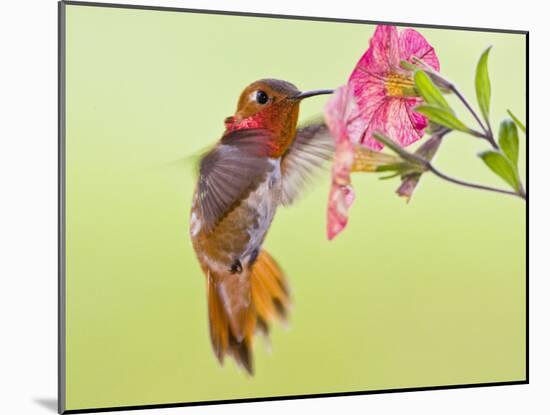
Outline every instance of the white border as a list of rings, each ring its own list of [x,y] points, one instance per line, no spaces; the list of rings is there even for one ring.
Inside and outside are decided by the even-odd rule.
[[[0,227],[0,267],[1,285],[0,313],[2,317],[1,378],[4,382],[1,406],[4,413],[48,414],[56,394],[56,363],[57,198],[57,35],[57,6],[55,0],[18,0],[3,4],[0,13],[1,60],[0,65],[0,173],[1,180]],[[548,57],[549,24],[545,19],[548,15],[543,2],[473,1],[463,0],[455,3],[421,0],[381,2],[348,0],[333,2],[279,0],[262,3],[250,0],[167,1],[126,2],[151,5],[374,20],[529,30],[531,39],[530,84],[530,186],[531,304],[531,385],[335,398],[157,410],[142,413],[176,414],[279,414],[285,411],[328,413],[336,412],[385,414],[390,413],[433,414],[496,413],[500,414],[543,413],[550,384],[548,378],[550,344],[548,333],[549,273],[545,240],[548,229],[546,213],[550,211],[546,194],[546,154],[550,154],[550,133],[546,127],[550,63]]]

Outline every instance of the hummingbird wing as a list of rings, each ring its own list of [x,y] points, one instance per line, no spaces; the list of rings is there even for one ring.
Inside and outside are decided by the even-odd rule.
[[[274,165],[268,156],[270,148],[271,134],[265,129],[247,129],[245,130],[236,130],[227,134],[220,140],[219,144],[202,158],[200,164],[197,194],[200,212],[207,230],[211,230],[219,222],[221,218],[233,208],[237,202],[243,199],[249,192],[254,190],[265,177],[268,172],[272,171]]]
[[[331,160],[333,156],[335,144],[327,126],[323,123],[318,123],[306,126],[297,130],[296,137],[292,144],[284,155],[281,162],[282,186],[282,204],[287,205],[292,204],[302,192],[305,186],[323,165],[325,161]]]

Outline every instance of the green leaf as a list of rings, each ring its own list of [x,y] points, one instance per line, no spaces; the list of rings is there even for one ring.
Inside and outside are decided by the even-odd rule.
[[[475,84],[478,103],[483,117],[489,126],[489,114],[491,94],[491,88],[488,69],[488,58],[491,46],[484,51],[479,60],[476,70]]]
[[[448,110],[449,112],[453,112],[443,95],[439,89],[433,82],[429,76],[422,70],[417,70],[414,75],[415,86],[420,94],[426,102],[428,104]]]
[[[507,183],[517,192],[519,192],[521,187],[519,178],[516,170],[508,159],[504,155],[496,151],[490,150],[479,154],[479,155],[485,163],[494,173],[500,177]]]
[[[395,171],[399,172],[402,168],[403,164],[403,162],[397,162],[395,163],[379,166],[374,170],[377,172]]]
[[[499,145],[504,153],[512,163],[515,168],[517,168],[519,149],[519,141],[517,128],[515,123],[511,120],[503,120],[500,126],[499,133]]]
[[[392,150],[398,155],[409,165],[414,165],[418,168],[419,167],[423,167],[418,161],[416,155],[409,153],[404,149],[397,143],[388,137],[382,134],[375,132],[372,137],[378,141]]]
[[[421,105],[416,107],[415,107],[414,111],[421,113],[428,117],[430,121],[445,127],[469,133],[472,131],[465,125],[453,114],[448,110],[438,107],[431,105]]]
[[[378,179],[382,180],[388,180],[398,176],[400,176],[400,172],[396,172],[392,174],[387,176],[383,176]]]
[[[389,165],[379,166],[376,168],[376,172],[396,172],[396,175],[405,175],[415,173],[423,173],[426,169],[418,164],[412,163],[405,161],[394,163]],[[394,175],[390,176],[383,177],[380,179],[384,179],[387,177],[394,177]]]
[[[524,124],[509,110],[507,110],[507,111],[510,116],[514,121],[519,128],[520,128],[525,135],[526,132],[526,128]]]
[[[382,134],[375,132],[373,135],[374,138],[381,143],[389,148],[402,157],[405,158],[408,154],[401,146],[394,141]]]
[[[435,85],[438,87],[441,92],[446,93],[450,93],[452,92],[454,88],[453,84],[438,73],[432,71],[428,71],[427,74]]]
[[[400,63],[400,67],[403,69],[411,71],[418,69],[418,66],[411,63],[405,60],[401,60]]]

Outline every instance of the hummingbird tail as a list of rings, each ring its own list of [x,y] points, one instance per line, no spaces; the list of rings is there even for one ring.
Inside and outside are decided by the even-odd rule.
[[[269,324],[277,319],[282,322],[286,322],[290,306],[290,295],[287,281],[285,275],[276,262],[265,250],[262,250],[252,268],[251,277],[251,295],[256,314],[256,321],[258,330],[267,336],[269,332]]]
[[[286,321],[290,304],[290,299],[287,283],[283,273],[271,256],[265,251],[261,251],[249,274],[241,277],[235,274],[217,275],[209,271],[207,272],[208,306],[211,341],[215,354],[222,365],[225,355],[229,355],[252,376],[253,373],[252,350],[254,335],[257,330],[266,336],[269,332],[269,324],[276,319]]]

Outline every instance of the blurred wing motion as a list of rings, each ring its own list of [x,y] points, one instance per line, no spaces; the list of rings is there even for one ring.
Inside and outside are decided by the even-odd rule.
[[[203,157],[200,163],[198,187],[198,193],[200,212],[207,230],[211,230],[230,209],[249,192],[255,189],[260,182],[264,179],[265,175],[273,169],[273,165],[267,156],[269,152],[269,131],[260,129],[251,129],[247,130],[237,130],[224,136],[218,145]]]
[[[287,205],[292,204],[302,192],[307,183],[323,165],[325,161],[331,160],[334,153],[334,140],[331,136],[327,126],[323,123],[317,123],[298,129],[293,143],[283,157],[281,164],[281,170],[283,186],[282,195],[282,204]]]

